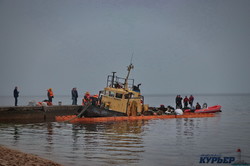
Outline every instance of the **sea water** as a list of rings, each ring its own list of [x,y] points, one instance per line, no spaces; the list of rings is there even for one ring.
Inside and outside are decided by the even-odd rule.
[[[55,122],[51,123],[21,124],[0,124],[0,144],[29,153],[32,153],[57,162],[66,166],[95,165],[105,166],[114,165],[133,165],[137,166],[168,165],[172,166],[209,165],[230,165],[230,163],[201,163],[201,155],[213,155],[223,157],[233,157],[237,158],[237,154],[236,150],[240,148],[242,157],[240,157],[250,164],[250,111],[249,107],[250,95],[195,95],[195,101],[201,104],[205,102],[210,106],[218,104],[222,105],[222,113],[217,113],[217,117],[201,118],[194,118],[147,120],[132,121],[110,122],[90,124],[81,124],[59,123]],[[175,100],[175,96],[167,95],[145,96],[145,102],[152,106],[158,106],[162,104],[174,106]],[[20,97],[19,103],[22,105],[28,104],[29,100],[39,100],[43,97]],[[12,105],[12,97],[1,97],[1,101],[0,105]],[[62,104],[71,104],[70,96],[62,96],[54,101],[62,101]]]

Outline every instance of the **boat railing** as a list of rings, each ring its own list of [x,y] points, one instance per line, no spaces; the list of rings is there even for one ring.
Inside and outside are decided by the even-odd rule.
[[[111,75],[108,75],[107,80],[107,87],[118,88],[124,88],[124,86],[125,78],[120,77]],[[133,89],[134,85],[134,79],[128,79],[128,87],[129,89]]]

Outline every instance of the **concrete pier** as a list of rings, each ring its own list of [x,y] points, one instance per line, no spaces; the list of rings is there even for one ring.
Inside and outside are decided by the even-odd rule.
[[[61,106],[55,105],[57,106],[27,106],[7,107],[0,107],[0,123],[36,123],[47,122],[51,122],[55,121],[55,116],[69,115],[73,115],[78,113],[79,112],[80,112],[83,107],[84,106],[66,105]]]

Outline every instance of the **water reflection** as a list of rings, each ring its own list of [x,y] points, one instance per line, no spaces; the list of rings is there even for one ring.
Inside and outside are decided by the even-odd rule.
[[[175,124],[176,130],[176,144],[180,150],[183,147],[188,147],[188,150],[193,152],[191,154],[195,151],[195,145],[197,144],[197,140],[199,140],[200,121],[200,119],[199,118],[186,118],[182,119],[176,119],[176,126]],[[187,155],[187,157],[191,157],[189,156]]]
[[[147,122],[143,121],[133,121],[129,122],[125,121],[124,122],[120,122],[101,124],[77,124],[72,126],[73,147],[73,150],[79,150],[79,145],[83,146],[82,147],[82,157],[87,159],[87,160],[108,165],[115,165],[137,163],[141,159],[139,155],[145,151],[144,148],[142,137],[143,130],[142,126]],[[83,139],[79,139],[79,135],[82,135]],[[82,143],[77,141],[82,140]]]
[[[81,165],[84,161],[84,165],[134,165],[144,163],[146,165],[151,162],[150,158],[156,160],[152,164],[157,161],[160,166],[162,162],[167,160],[171,163],[177,163],[176,158],[179,154],[183,155],[182,159],[189,160],[197,150],[196,147],[197,142],[200,138],[200,133],[204,133],[212,125],[208,125],[209,121],[217,121],[211,119],[209,120],[205,118],[201,119],[197,118],[190,118],[188,119],[170,119],[142,121],[127,121],[91,124],[46,123],[9,125],[5,127],[0,126],[1,137],[0,141],[8,140],[10,145],[14,145],[19,149],[25,150],[29,153],[37,154],[41,156],[61,163],[66,166]],[[4,142],[8,145],[7,141]],[[187,153],[191,151],[193,153]]]
[[[211,127],[207,125],[212,122],[208,122],[210,121],[214,122],[218,121],[219,118],[186,118],[182,119],[176,119],[176,137],[182,137],[186,139],[191,139],[198,135],[199,135],[200,129],[201,128],[203,128],[202,132],[203,131],[208,130],[208,128]],[[202,127],[201,125],[202,123]]]
[[[53,150],[53,133],[54,135],[53,128],[53,124],[51,123],[46,123],[47,132],[46,133],[46,139],[47,145],[46,143],[45,148],[46,152],[47,152],[51,153]]]
[[[14,126],[14,136],[13,137],[16,142],[20,137],[19,132],[19,130],[17,126],[16,126]]]
[[[190,119],[186,118],[184,120],[184,135],[188,137],[186,138],[192,138],[194,135],[194,119]]]
[[[188,165],[199,165],[199,158],[201,154],[211,154],[221,152],[231,152],[238,148],[244,149],[244,154],[249,155],[250,151],[249,140],[250,136],[248,131],[250,130],[249,119],[250,113],[248,107],[250,96],[207,96],[199,96],[200,99],[206,97],[206,102],[212,105],[220,103],[223,107],[223,112],[212,118],[169,119],[142,121],[106,123],[92,124],[80,124],[54,123],[18,124],[0,124],[0,140],[1,144],[21,150],[28,153],[33,153],[43,157],[60,163],[66,166],[93,165],[141,165],[145,166],[156,165],[169,165],[173,166]],[[171,101],[175,96],[167,97],[160,96],[155,98],[155,105],[160,104],[164,101]],[[249,157],[245,161],[250,162]]]
[[[13,136],[14,142],[14,144],[15,146],[20,138],[19,129],[17,126],[14,126],[14,132]]]
[[[47,136],[46,139],[48,144],[53,144],[53,127],[52,123],[48,123],[46,124],[47,128],[47,134],[46,132]]]

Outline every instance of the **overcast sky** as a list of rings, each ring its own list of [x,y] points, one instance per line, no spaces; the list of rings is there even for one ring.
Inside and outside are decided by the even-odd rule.
[[[135,79],[136,83],[142,83],[141,89],[143,94],[187,94],[210,93],[250,93],[250,7],[250,0],[109,0],[0,0],[0,95],[12,95],[15,86],[19,87],[21,95],[45,95],[48,88],[53,88],[55,95],[68,95],[73,87],[77,87],[80,94],[89,91],[94,94],[106,86],[106,76],[116,70],[117,75],[126,77],[126,68],[129,64],[133,53],[133,63],[135,67],[130,76]]]

